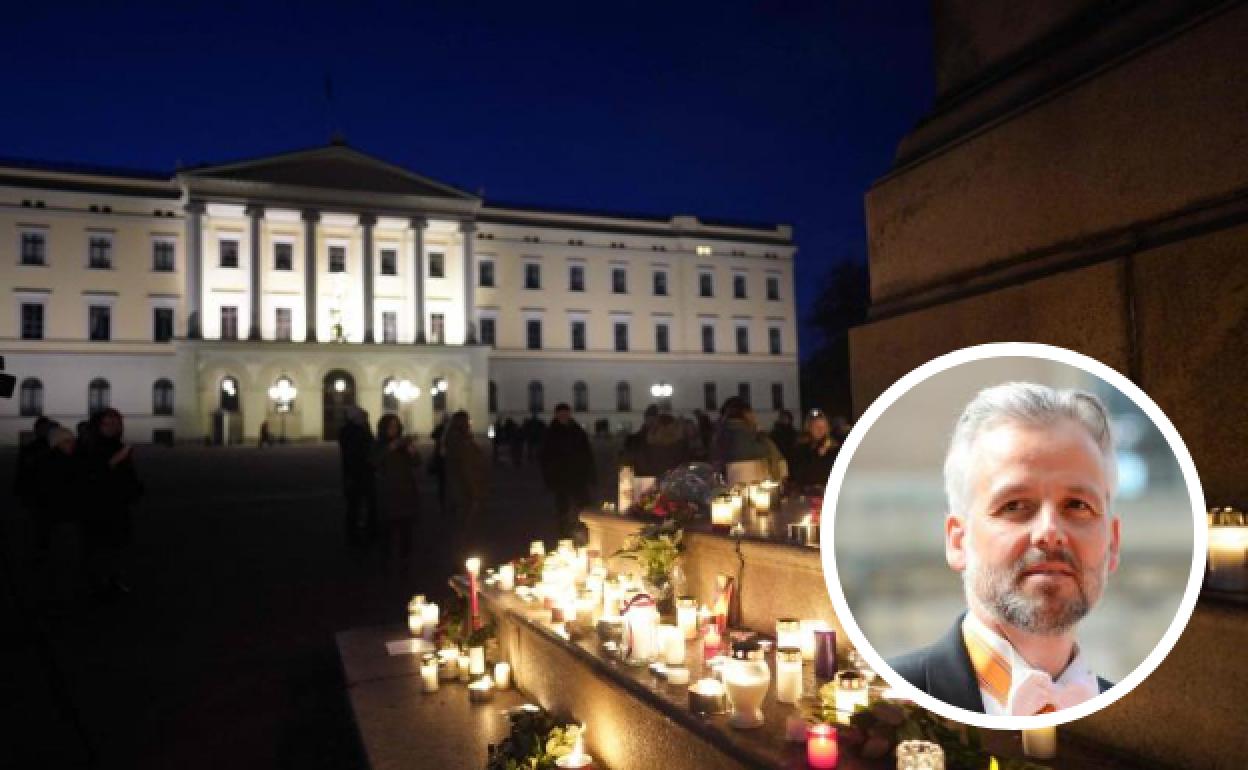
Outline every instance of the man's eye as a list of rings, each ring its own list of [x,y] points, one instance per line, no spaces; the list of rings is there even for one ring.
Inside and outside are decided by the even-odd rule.
[[[1017,500],[1007,501],[1001,508],[1001,511],[1005,513],[1015,513],[1024,512],[1027,508],[1025,501]]]
[[[1078,499],[1072,499],[1067,502],[1067,508],[1082,514],[1090,514],[1095,513],[1095,509],[1086,501]]]

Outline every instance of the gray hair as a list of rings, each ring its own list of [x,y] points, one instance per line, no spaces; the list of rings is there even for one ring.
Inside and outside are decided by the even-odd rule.
[[[1010,382],[981,390],[967,406],[956,423],[944,466],[945,490],[950,513],[966,514],[971,453],[975,442],[981,433],[1006,422],[1030,426],[1047,426],[1064,419],[1073,420],[1087,431],[1101,451],[1104,461],[1111,499],[1117,487],[1117,471],[1111,425],[1107,409],[1098,397],[1086,391],[1054,388],[1032,383]]]

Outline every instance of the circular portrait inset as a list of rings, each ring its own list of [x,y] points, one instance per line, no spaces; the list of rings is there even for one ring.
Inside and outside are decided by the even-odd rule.
[[[927,363],[897,382],[861,416],[835,463],[824,504],[823,552],[825,580],[846,631],[868,661],[901,693],[943,716],[990,729],[1021,729],[1059,724],[1088,715],[1130,691],[1168,654],[1192,613],[1203,573],[1206,536],[1203,497],[1191,458],[1171,423],[1143,391],[1112,369],[1077,353],[1044,345],[1005,343],[964,349]]]

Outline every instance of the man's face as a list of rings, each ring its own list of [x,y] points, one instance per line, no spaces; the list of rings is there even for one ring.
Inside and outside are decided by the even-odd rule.
[[[120,435],[122,427],[119,419],[112,415],[108,415],[101,418],[99,425],[99,433],[105,437],[114,438]]]
[[[1046,427],[1004,423],[981,433],[970,451],[965,511],[950,513],[945,522],[946,556],[951,568],[963,572],[969,599],[997,621],[1031,633],[1059,634],[1072,628],[1100,599],[1108,573],[1117,569],[1120,521],[1108,511],[1109,478],[1103,457],[1091,436],[1075,421],[1065,420]]]
[[[571,416],[570,410],[560,409],[555,412],[555,419],[562,424],[566,424],[569,420]]]

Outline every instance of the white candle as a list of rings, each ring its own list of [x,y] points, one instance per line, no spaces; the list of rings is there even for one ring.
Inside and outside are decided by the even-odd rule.
[[[530,555],[545,556],[545,547],[543,541],[539,540],[535,540],[531,542],[529,551]]]
[[[483,646],[474,646],[469,648],[469,672],[472,677],[478,677],[484,675],[485,671],[485,652]]]
[[[438,661],[437,657],[432,655],[423,658],[420,666],[420,670],[422,682],[422,692],[427,693],[437,692],[439,686],[439,682]]]
[[[783,703],[797,703],[802,696],[802,681],[803,667],[800,649],[791,647],[777,648],[776,659],[776,701]]]
[[[676,666],[671,666],[666,669],[667,682],[672,685],[687,685],[689,681],[689,669],[681,664]]]
[[[686,640],[694,640],[697,636],[697,612],[696,599],[692,597],[679,597],[676,603],[677,625]]]
[[[719,527],[731,527],[735,520],[735,507],[731,496],[720,496],[713,499],[711,505],[711,520],[712,526]]]
[[[1248,527],[1220,524],[1210,528],[1208,539],[1208,587],[1218,590],[1242,592],[1248,591]],[[1229,516],[1223,516],[1227,520],[1236,521]]]
[[[498,576],[498,583],[501,590],[506,591],[512,591],[515,586],[515,568],[511,563],[500,566]]]
[[[1049,727],[1022,730],[1022,736],[1023,748],[1025,756],[1038,759],[1051,759],[1055,757],[1057,750],[1057,732],[1056,727]]]
[[[859,707],[866,707],[868,703],[868,688],[865,678],[856,671],[844,671],[837,673],[834,703],[838,721],[848,723],[850,718]]]
[[[423,632],[423,612],[418,608],[416,612],[409,612],[408,619],[409,630],[412,636],[421,636]]]
[[[778,618],[776,622],[776,643],[777,649],[791,647],[800,649],[801,645],[800,623],[798,619],[794,618]]]
[[[467,682],[471,680],[471,666],[472,664],[470,656],[461,654],[458,658],[458,668],[460,681]]]
[[[480,557],[473,557],[466,560],[465,565],[468,574],[474,578],[479,576],[481,563]]]
[[[504,661],[500,661],[494,665],[494,679],[498,689],[509,689],[511,684],[511,669],[510,664]]]
[[[663,651],[664,662],[669,665],[682,665],[685,661],[686,644],[684,634],[678,626],[663,624],[658,627]]]
[[[759,487],[751,487],[750,497],[752,505],[757,512],[766,512],[770,510],[771,500],[771,495],[770,490]]]
[[[624,616],[625,626],[625,637],[628,648],[627,661],[633,665],[649,663],[658,657],[659,649],[657,633],[659,622],[659,614],[656,607],[651,604],[630,606]]]
[[[422,606],[426,603],[426,598],[424,594],[416,594],[409,600],[408,609],[409,614],[414,613],[419,613]]]
[[[828,624],[822,620],[801,620],[799,624],[800,632],[800,646],[803,660],[810,661],[814,660],[816,651],[815,634],[815,630],[828,630]]]
[[[428,603],[422,606],[422,616],[423,625],[422,630],[423,638],[427,641],[432,641],[439,622],[439,609],[437,603]]]
[[[471,702],[486,702],[492,699],[493,695],[494,685],[493,680],[488,676],[484,676],[469,683],[468,688]]]
[[[770,684],[770,671],[766,663],[760,660],[748,661],[732,660],[724,667],[722,676],[726,692],[733,707],[733,713],[729,720],[729,724],[736,728],[747,729],[761,726],[764,722],[762,707],[765,696]]]

